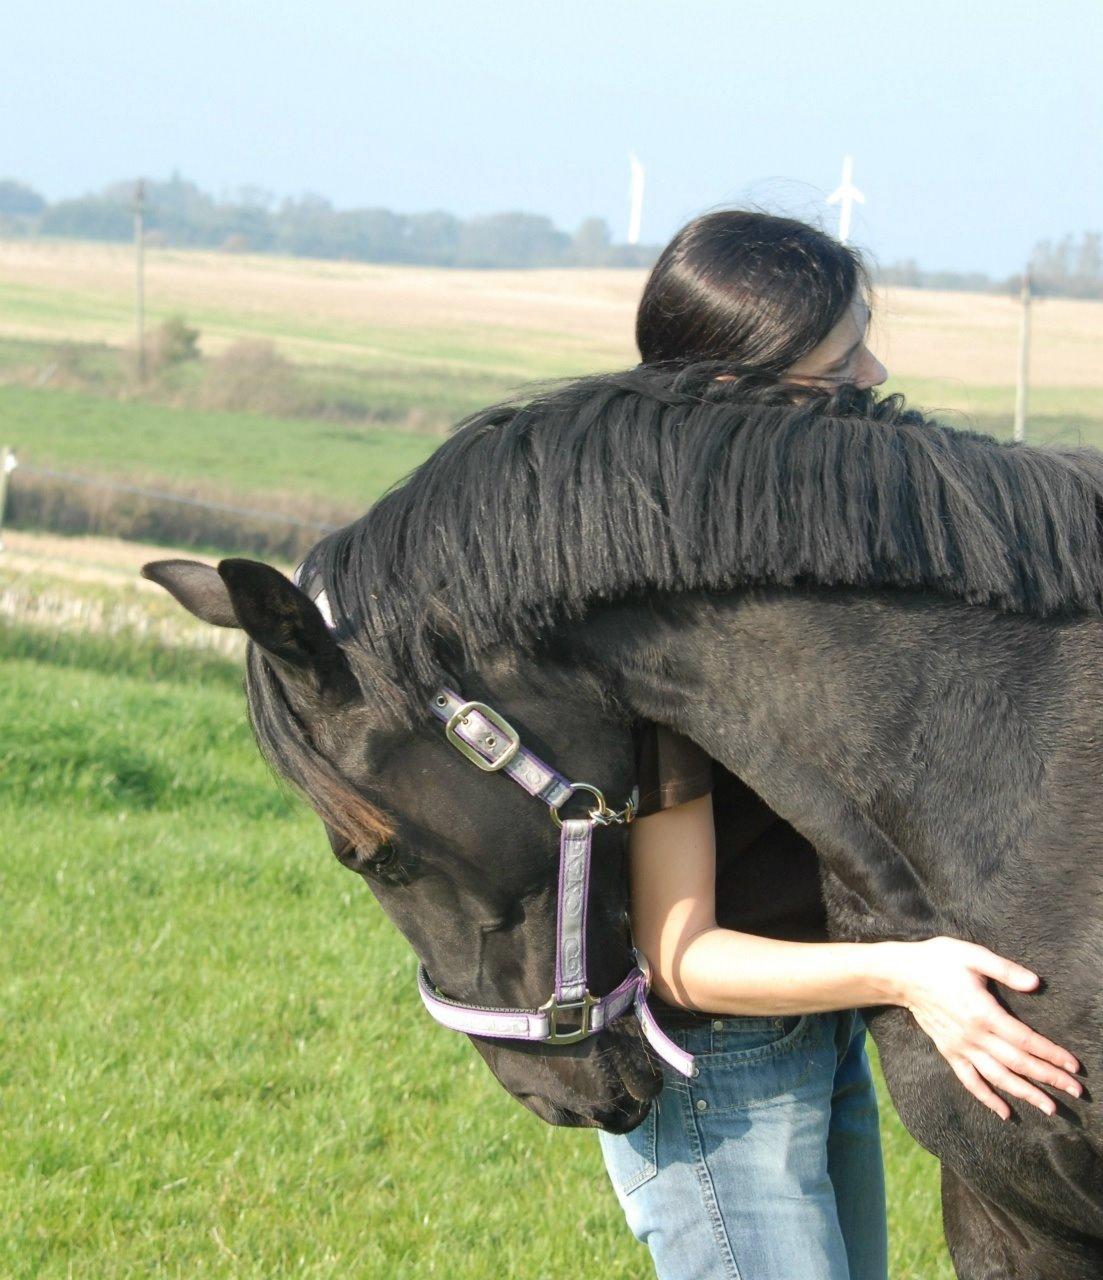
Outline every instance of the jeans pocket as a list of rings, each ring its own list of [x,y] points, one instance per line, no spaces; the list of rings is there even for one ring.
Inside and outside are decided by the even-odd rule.
[[[820,1048],[833,1048],[814,1034],[821,1021],[814,1014],[771,1018],[724,1018],[716,1023],[708,1051],[700,1052],[695,1059],[696,1073],[686,1084],[695,1109],[716,1115],[782,1100],[808,1081],[819,1058],[825,1071],[834,1071],[834,1053],[818,1053]]]
[[[625,1134],[613,1134],[599,1130],[599,1139],[606,1168],[611,1181],[619,1196],[626,1196],[657,1175],[657,1115],[658,1099],[656,1099],[644,1119],[635,1129]]]

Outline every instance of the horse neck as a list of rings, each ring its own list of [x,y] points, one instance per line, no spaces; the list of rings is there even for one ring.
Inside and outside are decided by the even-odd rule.
[[[987,923],[1029,906],[1054,829],[1076,816],[1085,841],[1103,835],[1103,815],[1094,780],[1103,764],[1096,726],[1103,699],[1098,622],[1058,626],[911,593],[758,591],[727,594],[697,593],[607,611],[592,618],[591,650],[619,681],[632,711],[690,735],[811,841],[820,854],[833,932],[850,937],[921,936],[950,931],[983,937]],[[1074,776],[1072,786],[1052,788],[1052,767],[1058,758]]]

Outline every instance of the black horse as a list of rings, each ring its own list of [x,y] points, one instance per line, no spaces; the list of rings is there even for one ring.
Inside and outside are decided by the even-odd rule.
[[[446,743],[428,700],[442,682],[503,712],[537,755],[621,801],[634,783],[630,727],[637,716],[665,723],[695,739],[816,846],[833,935],[843,940],[918,939],[942,933],[977,941],[1045,975],[1040,993],[998,992],[1012,1013],[1079,1055],[1089,1087],[1103,1062],[1103,861],[1103,454],[1013,446],[939,426],[899,403],[846,392],[807,407],[748,403],[703,367],[676,373],[642,370],[581,380],[470,418],[431,458],[356,523],[323,541],[308,557],[304,578],[324,587],[335,624],[328,627],[313,599],[272,568],[247,561],[156,563],[145,570],[201,618],[248,632],[247,691],[253,725],[265,756],[315,804],[339,859],[361,874],[446,994],[475,1005],[536,1007],[551,990],[556,898],[556,834],[542,808],[506,779],[478,772]],[[1061,1097],[1055,1118],[1021,1107],[1006,1125],[973,1100],[905,1010],[889,1007],[870,1016],[892,1098],[910,1133],[942,1161],[945,1229],[958,1273],[964,1279],[1083,1280],[1103,1274],[1103,1113],[1091,1097]],[[642,1120],[661,1080],[633,1019],[623,1018],[595,1037],[555,1048],[474,1038],[501,1084],[548,1122],[627,1130]],[[629,968],[623,827],[597,831],[588,930],[592,991],[610,991]]]

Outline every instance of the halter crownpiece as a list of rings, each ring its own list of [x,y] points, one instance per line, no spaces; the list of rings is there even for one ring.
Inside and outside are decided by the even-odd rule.
[[[633,966],[618,987],[600,998],[589,993],[586,957],[586,928],[593,829],[597,826],[628,824],[633,820],[638,799],[637,787],[622,810],[610,810],[601,791],[589,783],[571,782],[528,750],[507,720],[485,703],[466,700],[444,685],[430,699],[431,712],[444,723],[445,737],[463,756],[485,772],[502,772],[548,806],[553,821],[559,829],[559,869],[554,993],[537,1009],[483,1007],[454,1000],[438,989],[420,961],[417,972],[418,989],[427,1010],[442,1025],[469,1035],[561,1045],[574,1043],[602,1031],[632,1008],[646,1039],[658,1056],[684,1076],[695,1074],[694,1058],[664,1034],[647,1002],[651,979],[649,963],[639,950],[633,947]],[[584,818],[562,818],[559,810],[575,793],[586,792],[596,802]],[[320,589],[310,593],[330,629],[335,625],[326,592]],[[299,586],[302,565],[292,577]]]

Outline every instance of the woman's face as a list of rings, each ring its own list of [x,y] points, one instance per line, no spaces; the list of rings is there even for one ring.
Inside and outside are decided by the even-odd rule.
[[[870,317],[869,307],[863,299],[856,297],[830,332],[815,348],[789,367],[784,376],[784,381],[803,386],[830,388],[843,383],[852,384],[864,390],[881,384],[887,379],[887,370],[865,344]]]

